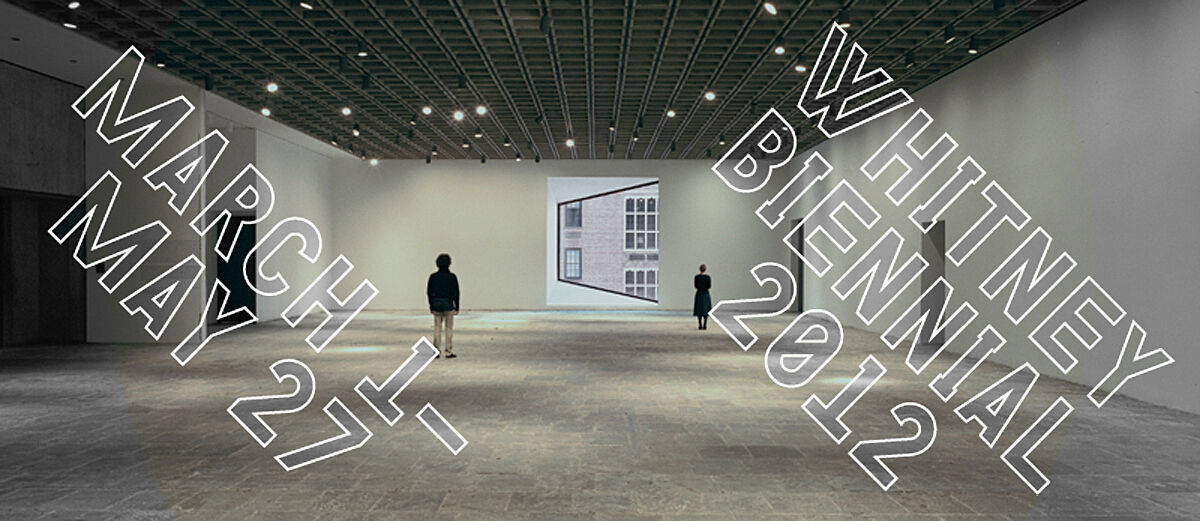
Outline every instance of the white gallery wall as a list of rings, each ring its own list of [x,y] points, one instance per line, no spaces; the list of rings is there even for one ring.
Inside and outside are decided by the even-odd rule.
[[[463,309],[546,309],[547,178],[554,177],[657,177],[660,181],[660,310],[690,310],[694,292],[692,279],[700,263],[706,263],[714,280],[714,300],[758,295],[760,290],[748,271],[759,262],[781,258],[777,247],[760,232],[764,227],[754,214],[757,203],[730,191],[711,170],[712,161],[672,161],[544,160],[539,163],[491,160],[486,163],[465,160],[383,161],[375,168],[361,161],[346,160],[333,177],[334,234],[337,251],[346,255],[381,291],[370,307],[377,309],[426,309],[425,284],[438,253],[449,252],[460,281]],[[640,302],[627,307],[646,309]]]
[[[850,179],[884,216],[869,235],[858,224],[849,228],[871,239],[842,255],[831,255],[836,267],[824,279],[806,275],[806,306],[828,308],[849,325],[882,332],[919,293],[914,283],[880,319],[867,326],[854,316],[858,292],[844,303],[828,288],[889,224],[902,233],[907,249],[900,260],[917,251],[920,237],[903,213],[890,208],[882,192],[892,181],[874,187],[858,169],[920,106],[935,120],[916,147],[924,151],[944,131],[956,139],[960,147],[939,169],[951,171],[969,154],[988,172],[975,191],[994,179],[1033,217],[1021,233],[1005,225],[961,268],[947,263],[947,278],[957,289],[953,306],[964,295],[1009,342],[992,360],[1015,366],[1027,360],[1047,376],[1063,376],[1025,336],[1085,275],[1091,275],[1147,330],[1146,351],[1163,346],[1177,359],[1174,364],[1129,382],[1121,393],[1170,407],[1198,412],[1200,353],[1195,347],[1200,331],[1196,318],[1196,295],[1200,293],[1200,204],[1200,146],[1200,68],[1194,66],[1195,49],[1200,48],[1200,2],[1185,0],[1134,2],[1118,0],[1090,0],[914,94],[914,104],[816,147],[837,169],[833,177]],[[1018,327],[1002,315],[1008,289],[993,303],[975,287],[1039,224],[1054,238],[1047,263],[1065,249],[1079,265]],[[988,206],[979,195],[967,195],[946,215],[946,245],[951,246]],[[1065,378],[1088,385],[1097,383],[1112,366],[1118,353],[1096,350]],[[792,211],[797,219],[813,206],[821,194],[814,194]],[[940,183],[922,185],[912,199],[923,202]],[[963,351],[970,343],[956,343],[950,350]]]

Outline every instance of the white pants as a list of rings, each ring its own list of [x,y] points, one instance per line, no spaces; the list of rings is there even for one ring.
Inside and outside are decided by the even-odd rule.
[[[432,341],[435,347],[441,352],[443,356],[452,353],[453,344],[452,342],[454,318],[454,311],[448,311],[446,312],[433,312],[434,320],[434,332]],[[445,334],[445,340],[444,347],[441,339],[443,330]]]

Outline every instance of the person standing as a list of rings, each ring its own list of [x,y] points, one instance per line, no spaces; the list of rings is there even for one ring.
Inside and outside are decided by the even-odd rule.
[[[431,313],[434,318],[434,332],[433,343],[444,358],[457,358],[453,351],[453,343],[452,339],[454,318],[459,312],[460,296],[457,276],[449,270],[451,259],[448,254],[442,253],[437,257],[435,263],[438,270],[429,276],[427,287],[427,295]],[[445,335],[444,345],[441,338],[443,331]]]
[[[696,292],[694,301],[693,314],[697,317],[700,330],[706,330],[708,313],[712,309],[711,298],[709,291],[712,285],[711,278],[706,272],[706,265],[702,263],[699,267],[700,273],[694,276],[694,285]]]

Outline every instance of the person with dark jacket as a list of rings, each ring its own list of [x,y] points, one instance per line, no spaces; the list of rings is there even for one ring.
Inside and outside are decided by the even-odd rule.
[[[427,295],[431,313],[434,317],[434,330],[433,343],[444,358],[454,358],[452,337],[454,317],[459,311],[459,288],[457,276],[449,270],[451,259],[448,254],[442,253],[436,259],[437,271],[430,275],[427,284]],[[443,328],[445,333],[444,348],[441,339]]]
[[[711,298],[709,291],[712,285],[711,278],[706,272],[706,265],[702,263],[699,267],[700,273],[694,277],[694,285],[696,292],[694,303],[693,313],[697,318],[700,331],[707,329],[707,320],[708,314],[712,307]]]

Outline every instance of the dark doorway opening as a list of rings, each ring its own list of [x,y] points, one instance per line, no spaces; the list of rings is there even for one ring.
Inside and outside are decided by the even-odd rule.
[[[86,273],[74,259],[75,238],[60,245],[46,232],[75,202],[73,198],[14,191],[0,191],[0,345],[82,343],[86,341]]]
[[[921,255],[930,264],[921,275],[921,288],[922,294],[933,286],[939,278],[945,278],[946,251],[945,242],[945,221],[938,221],[931,223],[922,223],[930,229],[921,236]],[[931,340],[934,345],[944,344],[944,334],[939,331]],[[939,290],[932,297],[937,301],[944,301],[945,297],[944,291]],[[923,304],[922,312],[929,311],[928,306]]]
[[[229,257],[228,261],[223,260],[217,255],[217,279],[230,291],[229,300],[225,309],[237,309],[244,306],[251,312],[257,314],[256,303],[256,294],[246,280],[243,274],[243,267],[249,255],[251,266],[255,265],[255,255],[250,252],[257,240],[256,225],[248,222],[253,220],[254,216],[233,216],[232,229],[241,229]],[[232,241],[232,237],[226,236],[220,246],[222,250]],[[251,283],[256,283],[257,270],[250,270]],[[236,320],[235,316],[227,320]]]
[[[796,291],[795,312],[802,313],[805,309],[803,303],[805,266],[799,257],[794,254],[790,255],[790,267],[796,282]],[[798,252],[804,253],[804,231],[801,223],[801,219],[793,219],[791,222],[791,230],[799,230],[793,234],[794,240],[793,245]]]

